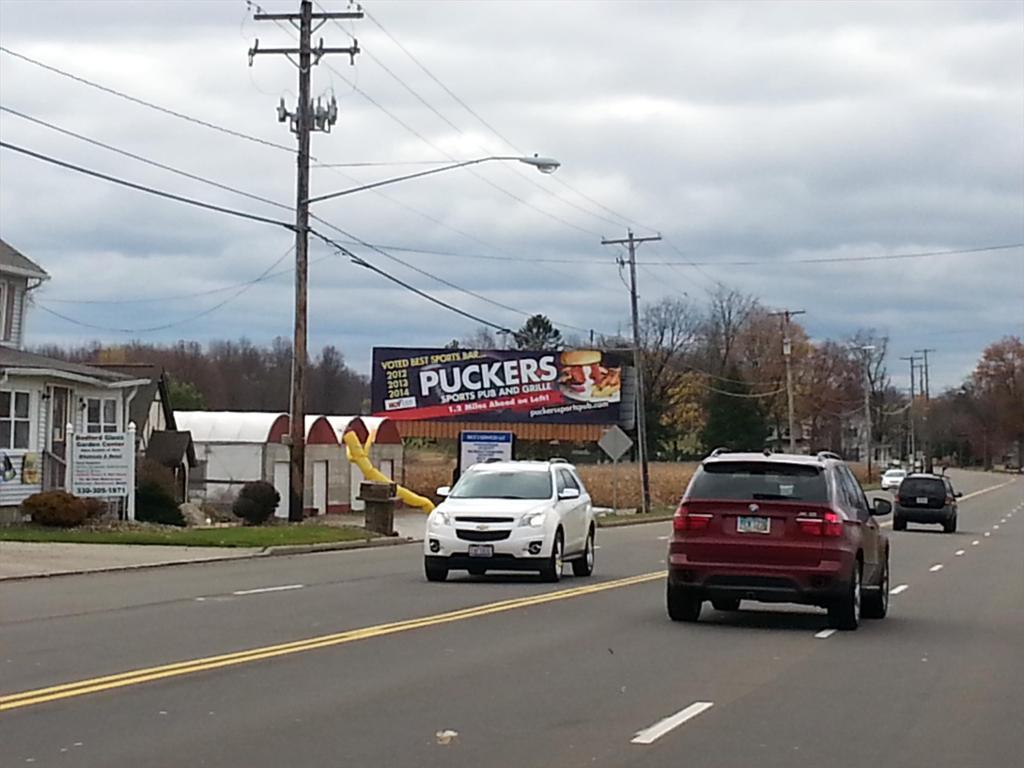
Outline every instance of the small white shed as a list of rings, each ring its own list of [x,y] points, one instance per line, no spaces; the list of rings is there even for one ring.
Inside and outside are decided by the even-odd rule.
[[[284,448],[284,462],[287,463],[287,448],[281,444],[281,438],[288,433],[288,416],[283,413],[212,411],[175,411],[175,419],[179,429],[191,432],[198,461],[205,462],[205,496],[212,499],[221,494],[234,494],[244,483],[267,479],[265,472],[269,453]]]

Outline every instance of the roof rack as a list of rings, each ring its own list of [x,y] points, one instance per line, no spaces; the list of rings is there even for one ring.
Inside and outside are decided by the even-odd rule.
[[[715,457],[724,453],[731,452],[726,447],[720,447],[713,450],[710,455],[711,457]]]
[[[830,451],[821,451],[817,453],[817,457],[819,460],[832,459],[841,461],[842,457],[838,454],[834,452]]]
[[[568,460],[562,457],[551,457],[548,461],[553,464],[569,464]]]

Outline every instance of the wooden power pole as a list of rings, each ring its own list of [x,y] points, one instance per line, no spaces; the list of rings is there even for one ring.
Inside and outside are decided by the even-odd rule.
[[[295,290],[294,331],[290,402],[290,475],[288,509],[290,522],[300,522],[304,517],[305,457],[305,371],[308,360],[307,341],[308,249],[310,136],[313,131],[329,132],[337,119],[337,104],[333,97],[327,105],[312,102],[310,95],[311,68],[326,54],[347,54],[353,62],[360,49],[356,40],[350,48],[325,48],[322,39],[315,49],[311,43],[314,21],[319,22],[317,29],[330,19],[363,19],[362,11],[331,13],[313,13],[311,0],[301,0],[299,14],[256,13],[253,18],[258,21],[288,22],[298,27],[299,43],[297,48],[260,48],[258,38],[249,52],[250,67],[257,54],[282,54],[294,61],[293,56],[298,56],[298,99],[293,113],[285,108],[283,97],[278,108],[279,122],[289,121],[298,143],[297,162],[295,245]]]
[[[635,237],[632,231],[628,230],[626,239],[602,239],[602,245],[627,245],[629,254],[631,309],[632,317],[634,366],[637,384],[637,433],[638,451],[641,468],[642,498],[642,513],[650,513],[651,502],[648,453],[646,429],[646,413],[642,355],[639,324],[637,280],[636,275],[636,248],[640,243],[661,240],[661,236]]]

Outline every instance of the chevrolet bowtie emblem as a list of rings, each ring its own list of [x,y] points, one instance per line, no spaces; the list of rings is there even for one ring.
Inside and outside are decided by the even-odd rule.
[[[477,531],[484,531],[488,530],[488,526],[484,524],[481,524],[476,526]]]
[[[752,513],[757,513],[759,510],[759,506],[756,504],[750,504],[748,507],[748,511]]]

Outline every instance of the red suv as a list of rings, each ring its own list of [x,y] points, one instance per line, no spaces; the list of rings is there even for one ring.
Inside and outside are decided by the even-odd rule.
[[[741,600],[811,604],[827,608],[830,626],[846,630],[857,629],[861,618],[883,618],[887,613],[889,593],[889,544],[874,518],[892,512],[892,502],[878,499],[871,505],[853,474],[839,456],[828,452],[810,456],[764,453],[731,453],[719,449],[705,459],[691,481],[674,516],[668,559],[667,609],[672,620],[696,622],[706,599],[719,611],[738,610]]]

